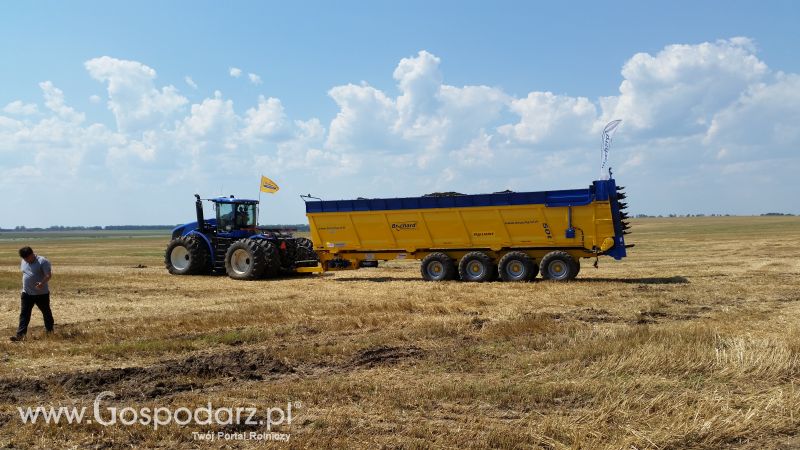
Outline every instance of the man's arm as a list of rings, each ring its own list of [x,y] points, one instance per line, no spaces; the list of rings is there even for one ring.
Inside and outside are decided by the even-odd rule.
[[[52,278],[51,264],[48,262],[42,265],[43,279],[41,282],[37,282],[35,286],[37,290],[38,289],[43,289],[44,285]]]

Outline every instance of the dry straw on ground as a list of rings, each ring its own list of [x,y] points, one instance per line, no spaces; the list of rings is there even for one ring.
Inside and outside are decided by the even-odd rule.
[[[37,310],[29,340],[19,345],[0,340],[0,447],[196,447],[190,431],[218,430],[213,427],[166,427],[21,424],[15,406],[91,404],[95,394],[106,389],[116,392],[119,406],[190,406],[197,405],[269,407],[299,400],[291,428],[290,447],[515,448],[795,448],[799,446],[800,376],[800,220],[796,218],[697,218],[634,220],[631,257],[621,262],[602,260],[598,271],[585,262],[579,279],[572,283],[428,283],[420,280],[415,262],[388,263],[377,269],[255,282],[237,282],[224,277],[177,277],[168,275],[161,263],[166,238],[40,240],[29,243],[54,262],[53,304],[58,330],[53,337],[44,336]],[[7,336],[12,335],[19,309],[17,241],[0,241],[0,321]],[[258,442],[214,442],[213,446],[251,446]]]

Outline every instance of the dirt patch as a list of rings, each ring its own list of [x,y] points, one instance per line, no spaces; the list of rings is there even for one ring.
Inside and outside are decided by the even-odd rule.
[[[46,384],[37,379],[6,379],[0,381],[0,401],[11,403],[16,402],[37,395],[44,394],[47,390]]]
[[[572,312],[572,314],[577,320],[592,323],[609,323],[622,321],[622,319],[612,314],[608,311],[604,309],[597,309],[590,306],[589,308],[579,309]]]
[[[634,321],[637,324],[653,324],[658,323],[662,320],[667,321],[680,321],[697,319],[700,317],[696,314],[691,312],[685,313],[672,313],[664,311],[644,311],[639,313],[637,317]]]
[[[491,321],[489,320],[491,319],[474,317],[470,322],[470,327],[476,330],[479,330],[483,329],[485,325],[489,322]]]
[[[60,379],[60,383],[71,392],[77,394],[97,392],[112,387],[129,387],[149,397],[156,397],[200,387],[197,383],[181,381],[181,379],[199,379],[228,378],[248,380],[262,380],[272,375],[292,373],[294,369],[275,359],[265,352],[254,350],[237,350],[232,352],[194,355],[181,359],[166,361],[153,366],[121,369],[102,370],[91,372],[66,375]]]
[[[115,392],[117,398],[139,397],[154,398],[202,387],[204,381],[222,378],[232,378],[236,380],[261,380],[280,375],[293,373],[294,369],[263,351],[253,350],[236,350],[230,352],[192,355],[182,359],[166,360],[151,366],[104,369],[84,372],[56,374],[43,380],[36,379],[20,380],[0,380],[0,399],[11,401],[47,393],[57,386],[68,394],[77,396],[94,394],[107,390]]]
[[[372,367],[382,365],[394,364],[404,359],[422,357],[423,351],[416,347],[400,347],[378,346],[361,351],[356,355],[348,365],[349,368],[366,367]]]

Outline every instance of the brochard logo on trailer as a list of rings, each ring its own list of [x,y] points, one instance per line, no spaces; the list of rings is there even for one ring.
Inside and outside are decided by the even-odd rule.
[[[397,223],[392,223],[391,226],[392,230],[402,231],[415,230],[417,226],[417,222],[395,222]]]

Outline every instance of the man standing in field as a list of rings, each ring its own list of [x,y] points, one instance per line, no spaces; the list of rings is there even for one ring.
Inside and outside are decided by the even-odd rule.
[[[20,341],[25,338],[33,307],[35,305],[39,308],[43,316],[46,332],[53,333],[54,321],[50,307],[50,302],[48,282],[51,278],[51,264],[46,258],[36,255],[30,247],[26,246],[19,250],[19,255],[22,259],[20,268],[23,275],[22,280],[23,286],[21,294],[21,309],[18,329],[16,335],[11,337],[11,341]]]

